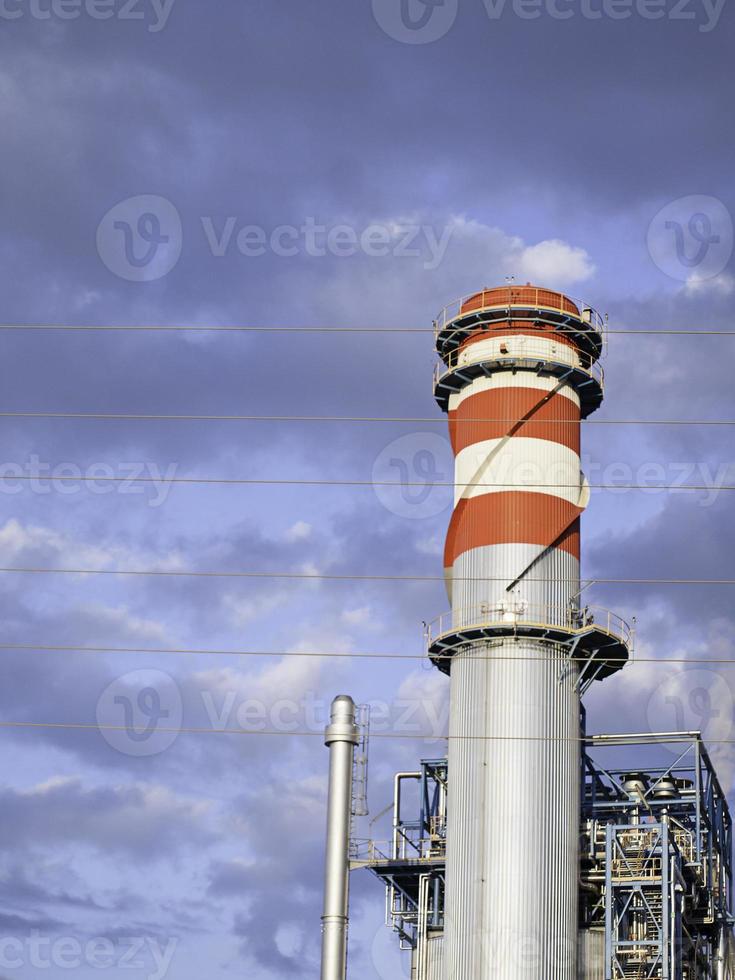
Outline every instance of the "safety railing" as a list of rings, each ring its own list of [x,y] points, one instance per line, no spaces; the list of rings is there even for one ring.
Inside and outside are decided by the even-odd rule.
[[[604,371],[600,363],[584,352],[575,349],[565,344],[555,344],[553,340],[541,342],[522,337],[508,338],[507,342],[498,338],[486,337],[492,344],[491,349],[485,342],[477,341],[449,353],[435,364],[433,382],[435,386],[446,376],[461,368],[488,361],[504,363],[510,366],[516,365],[533,369],[538,365],[554,364],[567,366],[584,372],[596,380],[600,387],[604,389]]]
[[[477,314],[494,310],[533,310],[546,311],[562,319],[567,316],[575,317],[588,327],[589,331],[605,335],[606,321],[591,305],[583,301],[552,290],[534,287],[510,285],[512,286],[490,288],[465,295],[455,300],[443,308],[437,315],[434,322],[436,338],[457,318],[470,313]]]
[[[647,829],[644,824],[640,829],[631,829],[615,832],[613,840],[613,852],[610,864],[611,875],[614,881],[629,879],[660,878],[664,860],[668,860],[668,853],[663,853],[663,841],[660,829],[656,826]]]
[[[545,628],[549,626],[561,628],[571,633],[580,633],[591,628],[596,629],[623,643],[632,651],[635,629],[622,618],[609,610],[594,606],[585,606],[579,609],[555,604],[531,604],[524,601],[503,598],[460,609],[454,609],[441,615],[427,625],[425,635],[428,647],[445,637],[469,628],[517,626]]]
[[[632,879],[657,879],[661,877],[663,863],[661,857],[627,857],[623,859],[616,859],[611,862],[611,875],[614,882]]]
[[[396,861],[428,861],[442,856],[445,850],[445,841],[434,838],[423,838],[417,841],[410,841],[399,836],[397,840],[352,839],[350,843],[350,857],[352,861],[367,864],[373,864]]]
[[[690,831],[683,828],[674,828],[672,832],[672,837],[676,845],[687,863],[694,864],[696,857],[696,849],[693,835]],[[718,859],[717,851],[713,851],[713,858],[716,867]]]
[[[353,838],[350,842],[350,856],[353,861],[369,863],[380,861],[389,861],[393,859],[394,843],[392,840],[375,840],[367,838]]]

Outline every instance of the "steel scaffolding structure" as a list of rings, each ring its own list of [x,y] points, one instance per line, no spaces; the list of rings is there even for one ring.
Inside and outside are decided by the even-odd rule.
[[[730,980],[735,974],[731,936],[732,916],[732,823],[726,798],[699,732],[640,735],[600,735],[586,738],[582,758],[579,980]],[[413,980],[433,980],[443,932],[447,802],[451,793],[451,776],[445,759],[424,760],[418,771],[396,775],[391,840],[353,840],[352,868],[369,868],[386,886],[387,922],[398,934],[402,948],[413,950]],[[619,756],[632,749],[637,759],[637,769],[603,766],[598,756],[612,747]],[[406,803],[406,783],[416,784],[410,806]],[[641,749],[647,749],[650,760],[641,768]]]
[[[419,771],[399,773],[395,775],[392,828],[391,840],[353,839],[351,869],[369,868],[386,884],[386,921],[398,935],[402,949],[418,950],[419,957],[431,938],[444,930],[444,878],[446,845],[447,759],[422,760]],[[418,808],[407,808],[403,784],[408,782],[415,783],[418,791]]]
[[[581,919],[584,929],[605,931],[605,980],[717,980],[726,975],[729,936],[732,919],[732,824],[727,802],[708,753],[698,732],[654,735],[600,736],[592,739],[584,758],[581,896]],[[606,768],[591,758],[595,748],[645,745],[668,751],[675,761],[668,765],[650,765],[636,771]]]

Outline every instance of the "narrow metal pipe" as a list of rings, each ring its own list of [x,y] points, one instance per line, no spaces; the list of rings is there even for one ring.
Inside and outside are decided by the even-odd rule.
[[[716,980],[725,980],[728,975],[728,968],[732,965],[728,962],[729,954],[729,926],[723,922],[720,926],[718,941]]]
[[[324,902],[322,921],[322,951],[321,980],[345,980],[347,964],[347,932],[349,916],[349,851],[352,799],[352,783],[354,752],[359,742],[359,735],[355,720],[355,704],[351,697],[341,694],[332,701],[330,723],[325,730],[325,743],[330,751],[330,760]]]
[[[397,860],[406,856],[402,853],[399,835],[400,826],[401,802],[402,797],[401,790],[402,782],[407,779],[420,780],[422,775],[421,772],[400,772],[395,774],[394,779],[393,829],[393,858]]]

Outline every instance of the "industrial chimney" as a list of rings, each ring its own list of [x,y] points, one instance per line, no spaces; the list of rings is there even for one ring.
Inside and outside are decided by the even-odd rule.
[[[435,382],[436,399],[448,415],[455,460],[455,504],[446,539],[444,568],[452,611],[434,625],[428,650],[438,667],[451,675],[449,770],[451,774],[446,865],[445,980],[576,980],[580,798],[580,685],[621,666],[628,655],[611,621],[595,624],[580,605],[580,517],[590,497],[580,463],[580,421],[600,405],[603,393],[602,371],[597,364],[603,345],[602,320],[560,293],[528,286],[510,286],[480,291],[441,313],[435,334],[440,361]]]
[[[411,955],[411,980],[731,980],[735,972],[732,937],[733,905],[732,823],[726,798],[699,732],[586,735],[581,698],[587,688],[625,666],[632,648],[632,630],[619,616],[586,605],[580,580],[580,518],[591,496],[580,463],[580,425],[602,402],[604,321],[593,308],[552,289],[512,285],[475,292],[443,310],[434,324],[438,364],[434,380],[435,399],[447,414],[455,461],[455,501],[446,539],[444,566],[451,610],[426,627],[428,657],[451,679],[448,758],[423,759],[418,770],[397,776],[390,841],[353,839],[351,868],[367,867],[385,883],[387,919]],[[634,759],[622,769],[596,762],[595,753],[628,748]],[[403,778],[417,782],[418,814],[400,792]],[[672,764],[661,764],[660,746],[668,746]]]

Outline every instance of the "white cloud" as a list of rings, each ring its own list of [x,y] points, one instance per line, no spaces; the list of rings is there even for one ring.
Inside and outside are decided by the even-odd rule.
[[[15,556],[30,548],[39,548],[60,550],[64,540],[61,534],[46,528],[30,525],[25,526],[15,519],[10,519],[0,530],[0,552],[7,556]]]
[[[271,613],[282,604],[287,602],[287,594],[282,590],[274,590],[252,598],[246,598],[237,593],[226,594],[223,598],[222,605],[229,624],[237,628],[241,628],[258,619]]]
[[[476,288],[502,284],[506,275],[515,275],[517,279],[552,288],[564,288],[575,283],[588,280],[596,271],[590,256],[585,249],[570,244],[560,239],[551,239],[529,244],[517,236],[509,235],[502,229],[460,216],[453,216],[450,221],[452,234],[446,257],[446,264],[451,275],[460,281],[459,268],[478,267]]]
[[[319,690],[325,660],[317,656],[286,656],[274,662],[270,661],[259,670],[246,672],[232,667],[218,668],[197,673],[194,678],[201,690],[220,696],[231,693],[241,700],[260,701],[269,706],[283,698],[298,699],[309,691]]]
[[[397,693],[397,704],[411,704],[413,708],[411,716],[412,723],[417,725],[420,732],[425,735],[428,744],[446,737],[449,720],[449,685],[447,677],[432,667],[432,670],[420,669],[411,672],[402,682]]]
[[[286,540],[290,542],[302,541],[307,539],[311,536],[313,529],[311,524],[302,520],[298,520],[286,531],[285,536]]]
[[[203,839],[209,835],[208,824],[214,813],[213,803],[206,798],[182,796],[160,783],[135,782],[123,785],[90,785],[77,776],[56,775],[21,790],[5,789],[1,792],[3,837],[18,846],[27,842],[61,844],[73,840],[83,841],[104,851],[123,849],[142,855],[153,855],[171,847],[176,839]]]
[[[342,621],[347,625],[362,625],[368,622],[371,616],[371,609],[368,605],[363,607],[346,610],[341,614]]]
[[[274,937],[275,944],[282,955],[288,957],[295,957],[303,951],[305,937],[303,928],[298,922],[286,922],[279,926]]]
[[[331,277],[321,285],[314,304],[328,316],[337,316],[347,324],[356,318],[355,294],[370,295],[374,321],[388,325],[398,322],[416,323],[417,297],[421,297],[420,308],[431,314],[458,297],[482,288],[503,285],[508,276],[515,276],[518,282],[534,281],[534,285],[563,289],[588,280],[595,272],[595,266],[586,249],[559,239],[530,242],[499,227],[459,214],[440,216],[424,213],[413,214],[360,220],[353,215],[349,221],[355,228],[375,224],[391,229],[397,234],[401,227],[430,228],[434,239],[443,241],[442,250],[428,278],[424,265],[428,256],[426,233],[422,232],[415,243],[420,253],[416,258],[395,256],[376,262],[356,260],[345,267],[340,277]]]
[[[97,604],[87,604],[81,608],[95,624],[109,629],[111,635],[118,637],[135,637],[148,642],[164,644],[170,641],[170,636],[164,624],[156,620],[135,615],[124,605],[114,607]]]
[[[398,698],[415,697],[421,699],[427,699],[438,706],[442,706],[448,698],[449,690],[449,684],[446,676],[436,669],[432,668],[431,670],[425,669],[414,670],[404,678],[398,689]]]
[[[553,288],[563,288],[572,284],[588,280],[595,273],[595,267],[586,251],[578,247],[574,247],[559,239],[551,239],[523,248],[518,258],[519,270],[523,278],[540,285],[547,285]]]
[[[685,284],[684,291],[688,296],[693,296],[711,294],[725,296],[731,295],[735,290],[735,277],[724,272],[714,277],[706,278],[699,278],[696,273],[691,275]]]
[[[419,554],[428,555],[434,557],[443,555],[445,543],[445,531],[441,528],[434,533],[418,539],[415,544],[416,550]]]
[[[44,559],[47,564],[70,568],[125,569],[147,568],[153,570],[178,570],[186,567],[182,557],[174,551],[167,552],[163,558],[154,552],[134,551],[118,545],[102,546],[88,543],[40,525],[23,524],[16,519],[9,519],[0,529],[0,558],[6,563]]]

